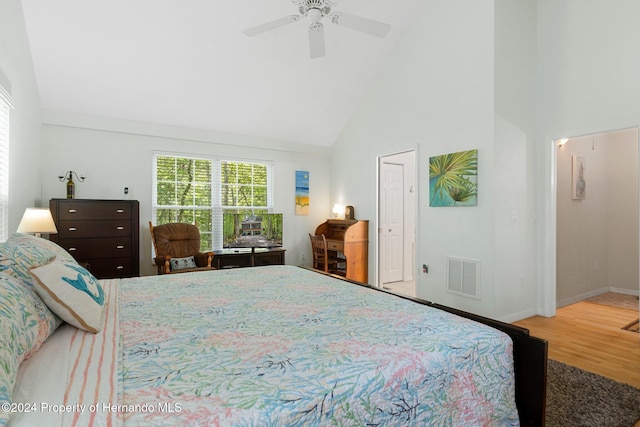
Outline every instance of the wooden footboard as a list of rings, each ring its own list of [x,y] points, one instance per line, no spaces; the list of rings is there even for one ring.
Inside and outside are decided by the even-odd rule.
[[[314,271],[378,291],[391,294],[421,304],[426,305],[464,317],[495,328],[509,335],[512,339],[513,343],[516,396],[516,402],[518,409],[521,426],[544,426],[545,422],[546,394],[547,362],[548,345],[546,340],[531,336],[528,329],[506,323],[428,301],[403,295],[397,294],[362,283],[346,279],[340,276],[328,274],[318,270]]]

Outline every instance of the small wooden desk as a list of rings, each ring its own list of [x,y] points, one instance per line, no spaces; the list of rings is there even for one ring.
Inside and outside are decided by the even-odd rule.
[[[329,250],[342,253],[346,259],[344,274],[346,278],[364,283],[368,283],[368,220],[347,220],[329,219],[317,227],[315,231],[315,235],[324,234],[327,240],[327,245]]]

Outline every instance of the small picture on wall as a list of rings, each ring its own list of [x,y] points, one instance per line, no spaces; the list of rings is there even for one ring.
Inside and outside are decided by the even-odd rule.
[[[577,200],[584,199],[586,196],[586,161],[584,157],[578,156],[572,156],[572,199]]]
[[[296,171],[296,180],[295,199],[296,197],[295,214],[298,215],[309,215],[309,171]]]
[[[429,172],[430,206],[437,207],[477,206],[477,169],[478,149],[430,157],[429,163]]]

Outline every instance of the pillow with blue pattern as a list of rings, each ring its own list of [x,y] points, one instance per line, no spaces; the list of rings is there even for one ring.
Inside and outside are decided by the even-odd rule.
[[[51,261],[55,258],[55,254],[48,249],[30,242],[7,241],[0,244],[0,272],[23,280],[28,283],[31,283],[32,279],[28,272],[30,268],[44,265]]]
[[[76,262],[72,255],[56,243],[44,238],[22,233],[15,233],[10,236],[7,242],[15,244],[19,244],[24,247],[30,247],[33,249],[40,249],[44,252],[49,252],[59,260],[68,261],[72,263]]]
[[[76,327],[96,334],[102,329],[105,298],[104,290],[98,280],[86,269],[74,262],[55,260],[50,263],[40,267],[31,268],[30,273],[33,278],[36,291],[51,311],[55,313],[68,323]]]
[[[49,311],[35,291],[32,286],[17,278],[4,274],[0,274],[0,404],[4,405],[11,402],[11,398],[20,364],[38,349],[50,333],[45,313]],[[9,421],[10,411],[0,411],[0,426],[5,425]]]

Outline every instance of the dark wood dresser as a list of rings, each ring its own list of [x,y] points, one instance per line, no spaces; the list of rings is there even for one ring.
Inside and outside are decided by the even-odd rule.
[[[72,254],[77,261],[88,268],[95,277],[101,279],[139,276],[139,201],[133,200],[54,199],[50,199],[50,209],[59,233],[50,235],[50,239]]]

